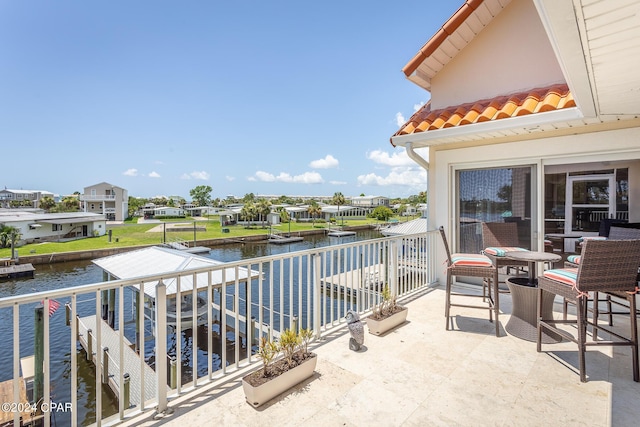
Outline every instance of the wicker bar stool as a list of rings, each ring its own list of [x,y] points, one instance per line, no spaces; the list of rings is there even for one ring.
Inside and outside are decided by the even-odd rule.
[[[495,314],[495,333],[498,338],[500,336],[498,319],[499,315],[499,296],[497,282],[493,282],[495,276],[496,269],[490,259],[482,254],[464,253],[457,253],[451,254],[442,225],[439,229],[447,255],[447,272],[445,309],[446,325],[446,330],[450,329],[450,307],[461,307],[483,309],[489,310],[489,321],[493,323],[493,317]],[[459,292],[452,292],[453,276],[457,276],[478,277],[483,279],[483,290],[482,295]],[[484,299],[485,305],[476,305],[453,303],[451,301],[452,296],[476,297]],[[488,296],[485,295],[484,289],[485,283],[488,290]]]
[[[630,307],[630,337],[625,337],[588,319],[588,292],[635,292],[637,275],[640,264],[640,240],[593,240],[585,243],[582,252],[582,258],[578,268],[547,270],[538,281],[539,300],[537,310],[537,351],[541,352],[542,327],[552,331],[573,342],[578,344],[580,380],[586,383],[585,351],[587,346],[597,345],[630,346],[632,350],[633,380],[639,382],[637,319],[635,315],[636,308],[635,297],[629,299]],[[540,303],[543,290],[560,296],[576,305],[577,320],[559,320],[542,318],[542,307]],[[605,331],[618,340],[595,340],[588,343],[586,334],[587,324],[595,330]],[[577,324],[577,336],[555,326],[559,324]]]

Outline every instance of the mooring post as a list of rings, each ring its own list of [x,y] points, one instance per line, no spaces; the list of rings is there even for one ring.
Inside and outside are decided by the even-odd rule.
[[[92,349],[93,345],[92,344],[92,331],[91,329],[87,329],[87,334],[86,338],[87,342],[87,347],[86,358],[88,361],[92,361],[92,353],[93,355]]]
[[[102,319],[106,321],[108,317],[108,292],[107,290],[103,290],[102,292],[101,290],[101,315]]]
[[[130,407],[131,406],[130,401],[130,377],[129,373],[125,373],[124,376],[124,386],[123,384],[124,392],[124,408],[126,409]]]
[[[174,390],[177,386],[177,368],[176,357],[171,355],[170,360],[170,388]]]
[[[251,317],[250,328],[250,334],[249,341],[251,346],[256,345],[257,343],[256,335],[255,330],[256,319],[254,315]]]
[[[115,289],[111,289],[109,290],[108,291],[108,323],[111,328],[114,328],[115,324],[115,295],[116,291]]]
[[[291,327],[293,331],[297,333],[298,331],[298,318],[297,316],[293,316],[292,319],[292,325]]]
[[[138,294],[138,298],[134,300],[135,308],[135,351],[139,353],[140,349],[140,312],[144,299],[144,294],[143,287],[142,285],[140,291]]]
[[[109,359],[108,354],[109,350],[108,347],[104,347],[103,350],[102,361],[103,359],[102,381],[105,385],[106,384],[108,383],[109,373]]]
[[[44,374],[43,370],[44,362],[44,307],[37,307],[35,310],[35,338],[34,361],[34,374],[33,397],[38,406],[40,410],[40,402],[44,395]]]
[[[69,303],[65,304],[65,322],[66,326],[70,326],[71,318],[71,308]]]

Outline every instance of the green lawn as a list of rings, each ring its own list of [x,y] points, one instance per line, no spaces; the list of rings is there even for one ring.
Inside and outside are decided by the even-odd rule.
[[[44,242],[25,245],[17,248],[19,255],[24,256],[32,254],[44,254],[79,251],[115,247],[125,247],[158,244],[162,243],[164,238],[164,232],[149,232],[149,230],[163,224],[140,224],[127,222],[121,225],[108,225],[107,230],[112,232],[111,243],[108,239],[108,235],[63,242]],[[196,231],[196,240],[201,240],[219,238],[237,238],[252,235],[266,235],[270,232],[267,224],[264,229],[260,222],[249,228],[242,225],[228,226],[229,232],[224,234],[218,220],[196,221],[196,227],[206,227],[206,231]],[[312,222],[291,222],[272,227],[274,232],[293,233],[300,231],[313,229]],[[194,237],[193,230],[181,232],[166,232],[166,240],[171,241],[177,238],[188,241],[193,241]],[[361,220],[344,220],[344,226],[353,226],[380,223],[371,219],[363,219]],[[1,248],[0,253],[0,258],[6,258],[11,256],[11,248]],[[180,221],[170,220],[167,224],[176,222],[187,223],[193,226],[193,221],[184,220]],[[319,222],[315,224],[315,228],[326,228],[329,224]]]

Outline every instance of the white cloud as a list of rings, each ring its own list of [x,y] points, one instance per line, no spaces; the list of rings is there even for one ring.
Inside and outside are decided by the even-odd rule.
[[[358,176],[357,179],[359,185],[367,185],[382,186],[399,185],[419,188],[423,188],[426,186],[427,178],[427,174],[425,170],[421,168],[396,168],[390,172],[387,176],[382,176],[371,173]]]
[[[335,168],[339,166],[339,161],[331,155],[329,154],[322,159],[314,160],[310,162],[309,167],[316,169],[324,169]]]
[[[210,174],[205,171],[194,171],[190,173],[183,173],[180,178],[180,179],[184,179],[189,180],[187,179],[205,180],[209,180],[210,176]]]
[[[401,112],[397,112],[395,118],[397,126],[400,127],[406,123],[406,121],[404,117]]]
[[[124,174],[122,175],[131,176],[137,176],[138,174],[138,170],[134,168],[131,168],[122,173]]]
[[[161,176],[161,175],[154,171],[152,171],[148,176],[152,178],[160,178]]]
[[[253,176],[246,178],[250,181],[275,182],[295,183],[312,184],[322,183],[325,181],[320,174],[316,172],[306,172],[302,174],[294,176],[286,172],[282,172],[276,176],[270,173],[263,171],[257,171]]]
[[[414,104],[413,109],[414,107],[414,112],[416,112],[420,109],[425,105],[425,102],[423,101],[418,104]]]
[[[345,181],[337,181],[333,180],[335,181],[329,181],[330,184],[337,185],[345,185],[348,183]]]
[[[409,158],[405,149],[399,151],[395,151],[390,155],[389,153],[382,150],[375,150],[367,154],[367,158],[377,163],[382,165],[394,167],[411,166],[415,166],[415,162]]]
[[[225,178],[227,181],[231,181],[230,182],[235,180],[236,178],[232,176],[227,176],[229,175],[225,176]]]

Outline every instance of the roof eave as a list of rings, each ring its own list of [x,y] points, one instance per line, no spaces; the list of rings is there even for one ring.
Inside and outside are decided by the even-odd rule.
[[[410,145],[414,148],[422,148],[437,145],[446,144],[445,140],[449,140],[455,138],[466,137],[470,135],[504,131],[517,129],[532,128],[543,125],[578,120],[584,117],[582,112],[576,107],[559,110],[522,116],[461,126],[395,136],[391,138],[391,143],[395,146],[399,146],[406,147]]]

